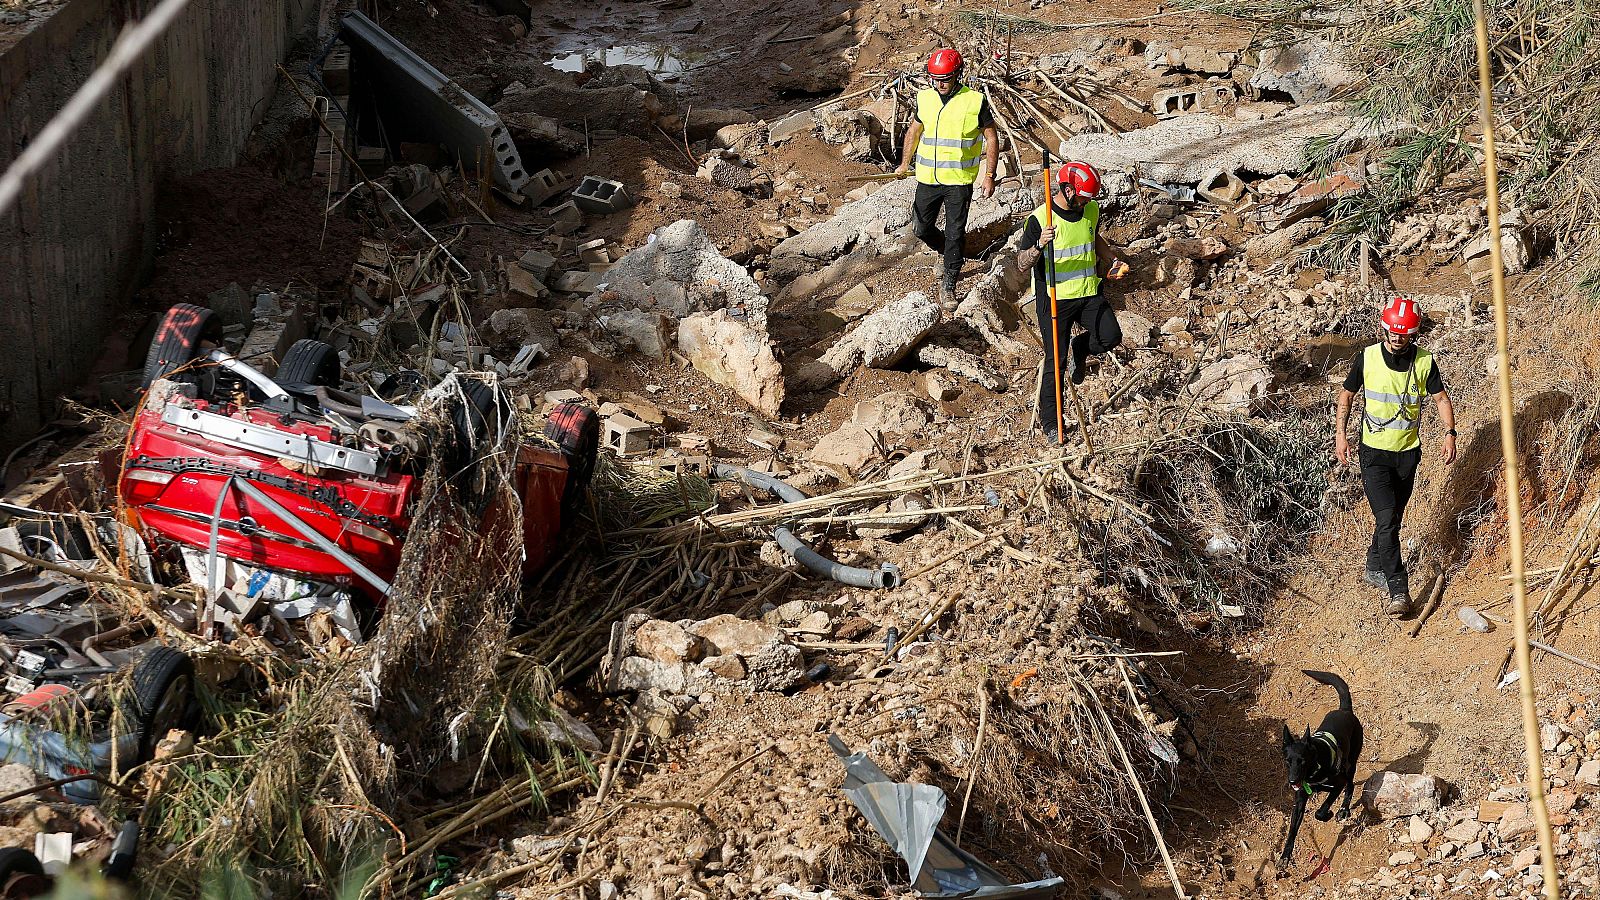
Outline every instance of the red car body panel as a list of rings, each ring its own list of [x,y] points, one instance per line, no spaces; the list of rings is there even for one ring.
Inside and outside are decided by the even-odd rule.
[[[218,497],[231,476],[245,479],[386,581],[394,579],[410,523],[410,507],[418,481],[411,476],[382,470],[374,477],[330,468],[307,475],[268,455],[221,442],[164,421],[158,410],[146,407],[134,421],[118,490],[146,533],[197,549],[207,549]],[[235,489],[222,501],[217,552],[227,558],[325,583],[344,585],[376,602],[381,600],[375,589],[342,562],[303,538],[294,526]],[[560,452],[525,446],[519,452],[515,483],[523,502],[525,571],[532,573],[546,561],[560,525],[560,505],[567,478],[567,460]],[[268,411],[195,401],[177,401],[194,408],[325,441],[337,442],[331,427],[299,421],[286,423]]]

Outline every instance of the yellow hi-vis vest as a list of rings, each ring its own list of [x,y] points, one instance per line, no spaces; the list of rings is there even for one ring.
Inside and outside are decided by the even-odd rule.
[[[1383,360],[1381,344],[1373,344],[1364,350],[1363,379],[1365,408],[1362,440],[1368,447],[1391,451],[1404,451],[1420,447],[1419,423],[1422,403],[1433,363],[1431,353],[1417,347],[1412,365],[1405,372],[1396,372]]]
[[[933,185],[971,185],[977,180],[981,153],[981,132],[978,122],[985,95],[962,85],[946,102],[933,87],[924,89],[917,94],[917,115],[923,130],[916,152],[915,172],[918,182]]]
[[[1040,248],[1044,256],[1048,274],[1052,266],[1057,299],[1075,299],[1094,295],[1099,289],[1101,280],[1096,273],[1095,237],[1100,210],[1096,201],[1088,201],[1078,222],[1071,222],[1058,215],[1053,218],[1056,235],[1054,241],[1054,258],[1050,258],[1050,245],[1041,243]],[[1045,225],[1046,215],[1045,206],[1040,206],[1031,215],[1042,230]],[[1034,289],[1036,296],[1039,288],[1036,267],[1033,271]],[[1044,285],[1048,292],[1049,281]]]

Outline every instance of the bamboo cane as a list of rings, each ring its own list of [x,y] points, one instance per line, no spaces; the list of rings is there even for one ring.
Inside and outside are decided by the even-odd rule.
[[[1514,625],[1516,665],[1520,674],[1520,695],[1527,764],[1527,782],[1532,815],[1539,840],[1543,872],[1543,891],[1548,900],[1559,900],[1560,894],[1554,839],[1545,798],[1542,747],[1532,673],[1524,565],[1518,465],[1509,351],[1508,312],[1502,257],[1491,74],[1486,13],[1483,0],[1474,0],[1475,29],[1482,127],[1485,157],[1485,178],[1490,237],[1491,268],[1499,370],[1498,385],[1502,450],[1505,468],[1508,531],[1513,582],[1512,616]]]

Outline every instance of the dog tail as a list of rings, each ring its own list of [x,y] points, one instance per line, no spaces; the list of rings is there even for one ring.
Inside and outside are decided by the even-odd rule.
[[[1316,681],[1332,687],[1337,691],[1340,703],[1339,708],[1343,711],[1350,712],[1353,708],[1352,699],[1348,685],[1339,675],[1328,672],[1308,670],[1302,670],[1304,674]]]

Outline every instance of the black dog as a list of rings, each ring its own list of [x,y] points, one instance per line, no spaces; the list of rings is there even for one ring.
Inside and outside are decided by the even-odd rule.
[[[1295,803],[1281,860],[1284,865],[1292,862],[1292,851],[1309,799],[1318,792],[1328,791],[1327,798],[1315,815],[1318,822],[1332,819],[1332,807],[1341,789],[1345,792],[1339,819],[1343,821],[1349,818],[1355,783],[1355,771],[1363,747],[1363,726],[1352,711],[1352,700],[1348,685],[1340,676],[1326,672],[1303,670],[1304,674],[1316,681],[1333,687],[1339,695],[1339,708],[1327,714],[1314,734],[1308,727],[1303,738],[1295,739],[1285,723],[1282,738],[1289,784],[1295,795]]]

